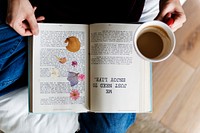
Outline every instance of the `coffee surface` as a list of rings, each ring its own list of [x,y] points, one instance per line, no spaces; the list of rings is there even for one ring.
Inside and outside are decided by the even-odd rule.
[[[163,42],[161,37],[157,34],[153,32],[144,32],[146,33],[142,33],[137,40],[137,46],[139,50],[145,57],[150,58],[154,58],[158,57],[161,53],[163,49]]]

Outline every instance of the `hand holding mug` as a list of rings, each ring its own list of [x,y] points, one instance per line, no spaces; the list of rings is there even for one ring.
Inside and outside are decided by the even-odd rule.
[[[183,24],[186,20],[186,16],[183,9],[181,4],[179,0],[160,0],[160,11],[158,15],[156,16],[155,20],[158,20],[171,25],[169,25],[173,32],[174,32],[178,29],[183,26]],[[173,23],[171,23],[172,21],[173,19]]]

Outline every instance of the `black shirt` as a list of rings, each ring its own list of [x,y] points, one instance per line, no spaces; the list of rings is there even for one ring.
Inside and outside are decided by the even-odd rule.
[[[143,8],[145,0],[73,0],[69,1],[65,0],[31,0],[32,4],[37,6],[38,7],[36,11],[36,16],[44,15],[46,19],[45,18],[45,22],[50,22],[69,23],[86,23],[105,22],[126,23],[130,23],[138,21],[141,15]]]

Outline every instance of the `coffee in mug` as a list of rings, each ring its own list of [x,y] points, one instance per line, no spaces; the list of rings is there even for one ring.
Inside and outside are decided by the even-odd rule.
[[[175,46],[175,36],[170,27],[165,24],[165,23],[158,21],[150,21],[152,22],[148,22],[141,24],[137,30],[136,30],[134,38],[134,44],[136,51],[137,52],[139,56],[148,61],[153,62],[158,62],[162,61],[166,59],[171,55],[174,50]]]

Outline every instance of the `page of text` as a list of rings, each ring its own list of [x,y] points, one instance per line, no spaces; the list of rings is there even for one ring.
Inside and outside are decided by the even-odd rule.
[[[32,85],[33,89],[33,110],[40,112],[61,112],[72,111],[76,112],[88,110],[89,107],[88,102],[88,39],[88,25],[50,24],[39,24],[39,28],[40,30],[39,35],[33,37],[33,41],[34,43],[32,52],[33,58],[33,81]]]
[[[90,26],[90,72],[91,110],[95,112],[140,112],[143,107],[141,107],[141,93],[144,94],[144,89],[145,84],[141,83],[147,80],[147,86],[150,82],[150,64],[139,57],[136,53],[133,46],[133,40],[134,32],[140,24],[95,24]],[[149,97],[149,93],[145,96]],[[147,73],[144,72],[147,71]],[[147,78],[145,76],[146,74]],[[149,86],[146,87],[149,88]],[[149,90],[146,91],[149,92]]]

